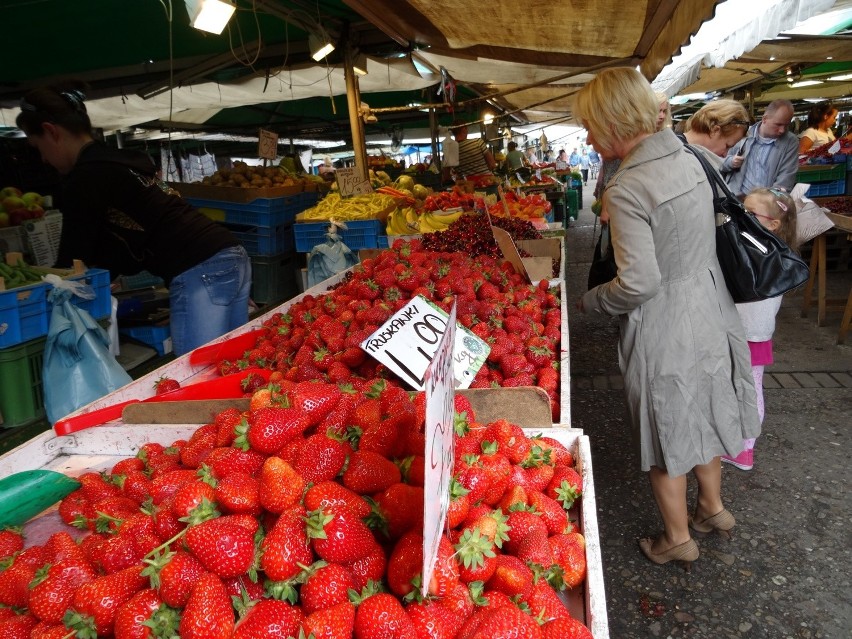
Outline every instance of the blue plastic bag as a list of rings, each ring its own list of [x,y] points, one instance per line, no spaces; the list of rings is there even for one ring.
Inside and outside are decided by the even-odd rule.
[[[307,257],[308,286],[312,287],[334,275],[349,268],[357,263],[358,259],[343,242],[337,231],[338,227],[345,229],[345,224],[332,221],[325,242],[314,247]]]
[[[45,410],[51,424],[82,407],[129,383],[132,379],[116,360],[109,348],[110,341],[107,333],[92,317],[88,312],[73,305],[70,300],[72,295],[87,296],[86,286],[56,278],[50,282],[54,287],[47,298],[53,305],[45,348],[42,373]]]

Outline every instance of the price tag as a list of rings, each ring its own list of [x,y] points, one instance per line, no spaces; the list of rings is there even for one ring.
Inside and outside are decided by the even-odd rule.
[[[828,153],[835,154],[839,153],[841,146],[840,140],[836,140],[828,150]]]
[[[492,231],[495,239],[504,257],[529,284],[531,280],[526,270],[525,266],[510,234],[504,230],[496,226],[492,226]]]
[[[278,135],[271,131],[260,129],[259,136],[258,157],[265,159],[274,160],[277,156]]]
[[[426,433],[424,492],[424,537],[421,594],[426,597],[434,568],[450,502],[449,487],[454,463],[453,436],[454,408],[453,347],[456,337],[456,307],[454,303],[448,318],[447,328],[440,340],[435,354],[424,375],[426,402]]]
[[[345,167],[336,170],[336,179],[341,197],[349,197],[355,195],[370,194],[373,190],[369,181],[362,178],[360,173],[356,167]]]
[[[447,330],[449,315],[436,305],[421,296],[416,296],[360,345],[362,349],[392,370],[416,390],[423,390],[426,370],[436,353],[441,338]],[[453,354],[455,384],[457,388],[468,388],[477,372],[485,362],[491,347],[476,335],[464,327],[456,325]]]

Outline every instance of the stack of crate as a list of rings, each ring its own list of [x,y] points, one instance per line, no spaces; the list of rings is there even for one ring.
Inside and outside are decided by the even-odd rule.
[[[846,190],[846,163],[837,164],[813,164],[800,166],[797,175],[796,183],[806,183],[810,184],[807,194],[808,198],[844,195]]]

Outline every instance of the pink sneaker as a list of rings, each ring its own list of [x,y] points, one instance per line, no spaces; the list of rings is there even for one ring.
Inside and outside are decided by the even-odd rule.
[[[726,456],[726,455],[721,456],[721,461],[730,464],[739,469],[747,471],[753,469],[754,457],[754,453],[753,449],[745,449],[740,454],[735,457]]]

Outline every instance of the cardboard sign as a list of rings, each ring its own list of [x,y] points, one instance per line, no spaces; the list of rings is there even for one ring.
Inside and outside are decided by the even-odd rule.
[[[369,180],[364,180],[356,167],[345,167],[336,170],[336,179],[341,197],[347,197],[355,195],[371,194],[373,190],[370,184]]]
[[[840,149],[841,149],[841,145],[839,140],[838,140],[828,149],[828,153],[835,154],[839,153]]]
[[[568,163],[564,161],[558,160],[555,163],[555,168],[557,171],[562,170],[567,170],[569,167]]]
[[[278,135],[271,131],[260,129],[259,133],[258,152],[258,157],[265,159],[274,160],[277,156]]]
[[[449,320],[449,314],[420,295],[411,300],[360,345],[362,349],[392,370],[416,390],[423,390],[426,370],[436,353],[442,336],[446,332]],[[464,327],[456,325],[453,355],[455,388],[468,388],[477,372],[485,362],[491,346]]]
[[[527,283],[531,283],[529,275],[513,240],[510,234],[501,228],[492,225],[492,231],[495,239],[504,257],[516,270],[524,279]]]
[[[447,328],[439,342],[437,350],[424,375],[426,402],[426,447],[425,451],[423,553],[421,594],[426,597],[434,568],[450,502],[449,487],[454,461],[453,439],[454,433],[454,378],[453,347],[456,336],[456,307],[454,303],[448,318]]]

